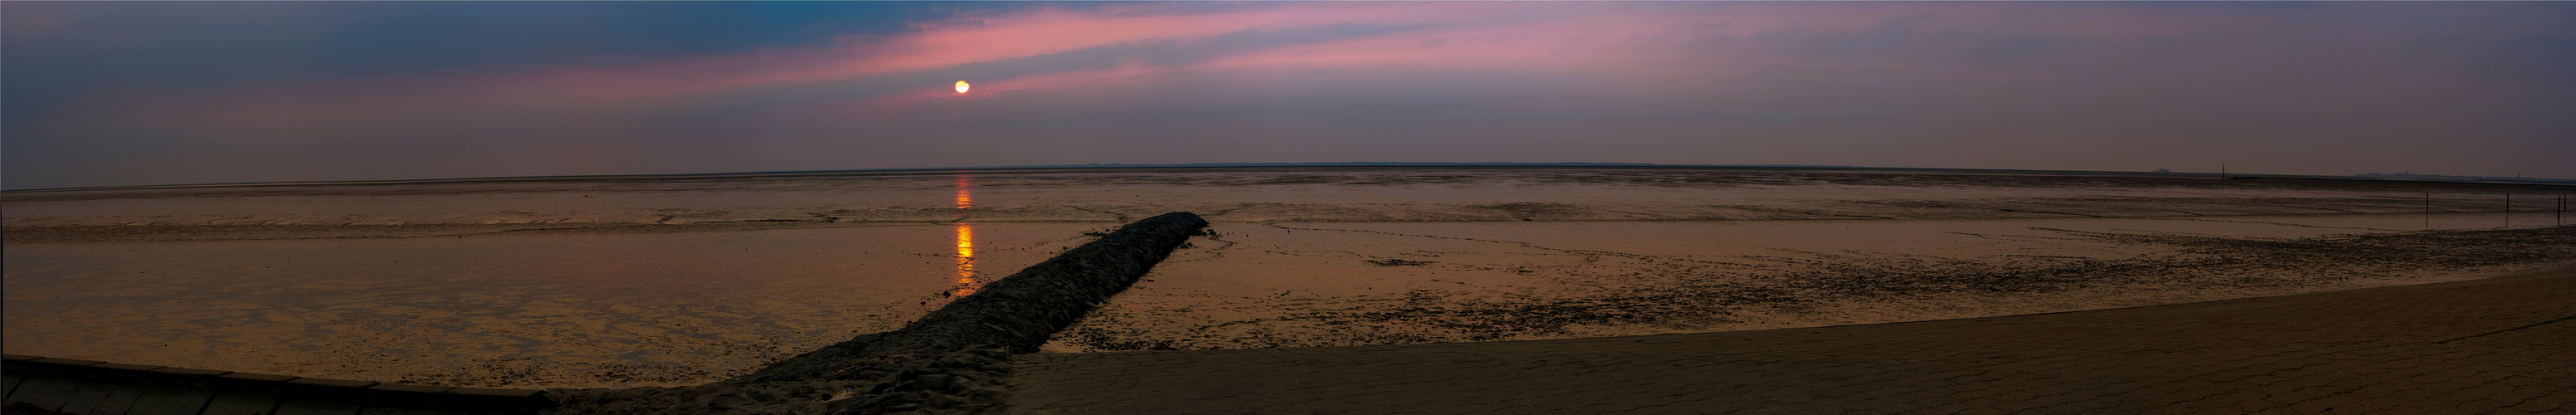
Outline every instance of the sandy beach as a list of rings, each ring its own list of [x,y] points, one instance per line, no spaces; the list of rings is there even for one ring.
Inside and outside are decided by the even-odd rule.
[[[1049,352],[1234,349],[1559,339],[1880,323],[2153,305],[2472,279],[2570,265],[2576,237],[2555,221],[2563,187],[2360,181],[2228,180],[2189,176],[1883,171],[1566,168],[1249,168],[970,171],[234,186],[5,193],[5,345],[7,353],[384,382],[508,388],[680,386],[722,379],[850,336],[892,329],[958,296],[1130,220],[1170,211],[1194,211],[1215,223],[1215,235],[1196,237],[1136,285],[1045,346]]]
[[[2472,280],[2117,309],[1848,326],[1527,341],[1259,349],[1032,354],[1015,357],[1009,405],[998,414],[1315,414],[1404,412],[1501,414],[1926,413],[2089,413],[2184,414],[2221,413],[2566,413],[2576,406],[2576,302],[2576,267]]]

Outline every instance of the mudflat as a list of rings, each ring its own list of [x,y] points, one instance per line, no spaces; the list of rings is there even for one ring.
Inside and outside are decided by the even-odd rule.
[[[723,379],[851,336],[891,329],[978,287],[1134,218],[1190,210],[1216,223],[1137,284],[1044,346],[1050,352],[1243,349],[1594,338],[1932,320],[2180,303],[2474,279],[2562,266],[2576,260],[2576,236],[2551,209],[2565,187],[2358,181],[2230,180],[2174,175],[1647,168],[1235,168],[952,171],[177,187],[0,193],[0,254],[5,254],[5,350],[14,354],[387,382],[507,388],[681,386]]]
[[[1036,354],[1017,357],[1009,414],[1626,413],[2215,413],[2561,413],[2576,409],[2576,320],[2576,267],[2489,279],[2123,309],[1872,325],[1511,342],[1227,350]]]

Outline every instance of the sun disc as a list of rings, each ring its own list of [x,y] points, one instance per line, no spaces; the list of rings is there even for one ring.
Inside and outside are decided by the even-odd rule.
[[[961,80],[956,82],[955,86],[955,90],[959,93],[963,94],[968,92],[970,88],[970,83]]]

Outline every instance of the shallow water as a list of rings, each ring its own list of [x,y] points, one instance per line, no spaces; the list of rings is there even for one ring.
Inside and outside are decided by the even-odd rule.
[[[924,222],[1120,222],[1171,211],[1192,211],[1218,222],[1382,221],[1555,221],[2030,218],[2101,216],[2293,215],[2297,214],[2501,212],[2508,187],[2448,184],[2266,180],[2214,180],[2169,176],[2076,176],[1662,169],[1456,169],[1156,169],[1084,171],[931,172],[676,179],[578,179],[347,185],[292,185],[14,192],[0,198],[10,206],[0,222],[12,228],[92,225],[181,226],[238,224],[367,227],[447,225],[524,225],[593,226],[638,224]],[[2554,201],[2527,191],[2515,206],[2523,211],[2550,210]],[[972,198],[972,209],[959,210],[959,197]]]
[[[1159,169],[1155,170],[959,172],[668,179],[603,179],[16,192],[5,194],[5,343],[8,353],[337,378],[468,386],[601,387],[692,384],[715,380],[861,333],[889,330],[982,283],[1025,267],[1126,220],[1180,209],[1215,221],[1218,236],[1196,238],[1140,283],[1046,347],[1053,351],[1253,347],[1527,339],[1897,321],[2137,305],[2439,280],[2546,265],[2531,261],[2439,266],[2400,261],[2308,270],[2191,265],[2222,276],[2024,282],[2073,266],[2184,266],[2211,254],[2193,244],[2125,236],[2207,236],[2246,241],[2543,225],[2558,219],[2540,190],[2412,183],[2237,181],[2150,177],[1623,169]],[[2501,214],[2505,190],[2523,192],[2511,217]],[[1875,274],[1921,279],[1849,285]]]

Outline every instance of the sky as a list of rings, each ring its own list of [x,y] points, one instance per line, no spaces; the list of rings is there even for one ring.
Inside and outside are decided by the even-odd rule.
[[[1256,3],[822,2],[42,2],[0,1],[0,189],[211,183],[1124,163],[1321,162],[1587,162],[2172,171],[2345,175],[2380,171],[2576,179],[2576,2],[1263,2]]]

